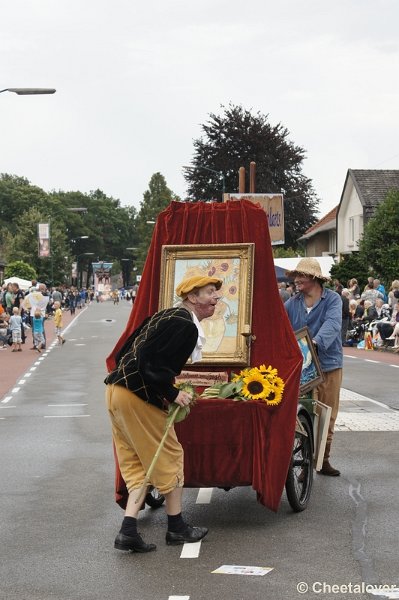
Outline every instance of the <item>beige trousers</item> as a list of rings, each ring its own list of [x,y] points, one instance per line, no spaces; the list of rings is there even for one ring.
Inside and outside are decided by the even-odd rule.
[[[124,387],[116,385],[107,385],[106,392],[106,398],[107,406],[112,425],[112,433],[120,470],[129,492],[140,487],[144,482],[146,474],[165,431],[167,413],[141,399],[136,395]],[[177,487],[182,487],[184,482],[183,471],[183,451],[172,425],[151,477],[150,484],[157,488],[161,494],[167,494]]]
[[[327,372],[323,372],[324,380],[317,388],[319,401],[331,407],[332,410],[330,420],[327,438],[327,446],[328,450],[325,455],[327,459],[329,454],[329,449],[331,445],[334,431],[335,422],[338,414],[340,391],[342,380],[342,368]]]

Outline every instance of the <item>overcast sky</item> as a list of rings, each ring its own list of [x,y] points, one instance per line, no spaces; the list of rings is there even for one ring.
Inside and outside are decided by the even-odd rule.
[[[99,188],[122,203],[138,206],[152,174],[160,170],[172,190],[184,198],[186,189],[181,167],[190,163],[193,151],[192,140],[200,136],[200,126],[211,112],[220,112],[220,105],[231,102],[269,115],[270,124],[282,123],[290,132],[290,139],[308,152],[303,171],[312,180],[320,201],[321,216],[339,203],[347,169],[399,169],[399,0],[292,0],[240,2],[236,0],[145,0],[15,0],[2,3],[0,29],[0,87],[56,87],[54,96],[25,97],[3,92],[0,97],[0,171],[27,177],[33,183],[49,191],[53,189],[88,191]]]

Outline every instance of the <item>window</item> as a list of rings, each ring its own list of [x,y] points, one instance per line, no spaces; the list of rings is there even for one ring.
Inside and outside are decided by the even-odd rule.
[[[355,228],[354,217],[350,217],[352,218],[349,218],[349,237],[348,242],[353,245],[355,240]]]

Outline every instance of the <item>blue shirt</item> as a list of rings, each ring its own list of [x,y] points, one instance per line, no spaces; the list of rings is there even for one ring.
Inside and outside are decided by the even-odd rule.
[[[34,317],[32,320],[32,329],[33,333],[41,334],[44,333],[44,318],[42,317],[38,318]]]
[[[318,351],[318,357],[322,370],[326,372],[334,370],[343,366],[343,357],[341,331],[342,319],[342,300],[338,293],[328,289],[323,289],[320,300],[316,302],[310,311],[308,312],[304,299],[304,295],[300,293],[292,297],[285,302],[285,307],[292,326],[295,331],[304,327],[308,327],[312,339],[317,343]]]

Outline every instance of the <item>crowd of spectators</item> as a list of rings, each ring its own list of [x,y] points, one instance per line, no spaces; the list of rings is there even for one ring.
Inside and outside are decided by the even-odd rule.
[[[362,291],[356,278],[350,279],[345,287],[337,280],[332,281],[333,289],[341,296],[342,304],[342,325],[341,336],[343,346],[350,346],[363,342],[366,332],[371,334],[373,347],[385,347],[392,346],[395,351],[399,351],[399,280],[394,280],[387,291],[384,286],[378,278],[369,277],[366,285]],[[281,282],[279,286],[279,293],[283,302],[296,293],[294,286],[286,282]]]
[[[5,349],[12,345],[12,351],[22,351],[22,345],[25,344],[27,334],[32,328],[35,318],[52,319],[59,302],[59,307],[63,310],[69,310],[71,314],[93,300],[94,292],[85,288],[80,290],[74,287],[61,286],[48,288],[45,284],[32,280],[32,286],[23,292],[18,283],[9,283],[2,286],[0,293],[0,350]],[[32,336],[33,344],[32,349],[40,349]],[[44,339],[40,346],[45,348],[45,327],[44,330]]]

